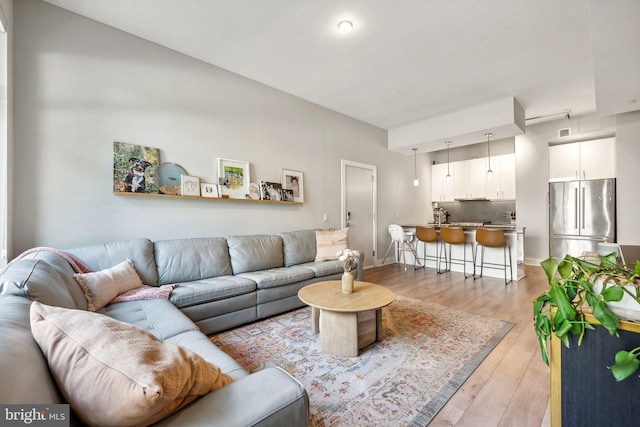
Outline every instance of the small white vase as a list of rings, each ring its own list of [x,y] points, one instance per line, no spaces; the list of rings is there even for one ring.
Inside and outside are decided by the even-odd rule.
[[[354,290],[354,279],[355,281],[353,274],[350,272],[345,272],[342,276],[342,292],[346,294],[351,294]]]

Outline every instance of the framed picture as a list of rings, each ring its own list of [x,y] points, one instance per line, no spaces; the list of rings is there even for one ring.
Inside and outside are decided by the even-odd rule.
[[[113,192],[120,192],[147,193],[159,193],[158,176],[158,170],[160,163],[160,150],[157,148],[148,147],[127,143],[113,142]]]
[[[218,187],[216,184],[206,183],[202,183],[200,184],[201,190],[201,195],[202,197],[213,198],[219,198]]]
[[[221,195],[231,198],[245,199],[249,193],[250,177],[250,166],[248,162],[226,159],[222,158],[218,158],[218,175]]]
[[[250,183],[249,190],[249,195],[250,199],[255,200],[260,200],[260,189],[257,183]]]
[[[264,181],[260,181],[260,191],[261,199],[264,200],[282,201],[282,186],[280,183]]]
[[[200,196],[200,185],[199,178],[187,175],[181,175],[181,187],[183,196]]]
[[[292,202],[294,201],[293,190],[289,189],[282,189],[282,200],[288,202]]]
[[[293,201],[302,203],[304,201],[303,178],[303,172],[285,169],[282,169],[282,179],[281,177],[282,188],[288,190],[292,190],[293,194]]]

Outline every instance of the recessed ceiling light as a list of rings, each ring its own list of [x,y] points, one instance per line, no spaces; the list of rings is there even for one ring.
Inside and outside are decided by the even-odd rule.
[[[353,27],[353,23],[347,20],[343,20],[338,23],[337,27],[339,32],[345,34],[349,33],[352,31]]]

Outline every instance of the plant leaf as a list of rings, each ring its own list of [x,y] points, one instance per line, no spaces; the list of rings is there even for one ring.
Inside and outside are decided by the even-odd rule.
[[[620,301],[624,295],[624,291],[619,287],[615,286],[611,286],[602,290],[601,294],[605,301],[610,302],[614,301],[612,302]]]
[[[619,319],[608,307],[605,301],[599,301],[594,307],[593,315],[602,325],[604,327],[608,330],[611,335],[617,335],[617,330],[619,326]]]
[[[614,377],[618,382],[623,380],[634,374],[640,366],[640,362],[634,354],[623,350],[616,353],[615,358],[615,362],[616,362],[613,366],[609,367]]]
[[[555,258],[550,257],[540,263],[542,267],[546,274],[549,283],[550,283],[554,280],[558,267],[557,262]]]

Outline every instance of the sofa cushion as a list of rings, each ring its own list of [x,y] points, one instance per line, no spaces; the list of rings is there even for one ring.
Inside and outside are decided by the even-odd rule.
[[[337,260],[327,260],[329,261],[315,262],[311,262],[297,265],[297,267],[304,268],[308,268],[314,272],[315,277],[324,277],[332,275],[344,273],[344,269],[341,261]]]
[[[271,288],[295,283],[314,278],[314,272],[311,270],[306,268],[292,267],[283,267],[285,268],[280,268],[243,273],[238,276],[253,280],[257,284],[257,288],[260,289]]]
[[[315,261],[321,261],[338,259],[337,253],[340,251],[348,248],[348,227],[340,230],[326,231],[316,231],[316,236],[317,248]]]
[[[232,236],[227,238],[227,241],[234,276],[241,273],[283,267],[283,250],[282,237],[275,235],[254,235],[250,236]]]
[[[75,413],[86,423],[105,426],[130,426],[151,424],[164,418],[201,396],[229,384],[233,380],[227,375],[222,373],[218,367],[206,361],[195,353],[175,344],[161,341],[144,330],[97,313],[46,306],[34,301],[31,307],[31,323],[33,333],[49,364],[52,374]]]
[[[287,267],[308,262],[314,261],[316,256],[316,230],[302,230],[300,231],[287,232],[279,234],[282,238],[283,242],[284,266]]]
[[[144,284],[157,286],[158,282],[158,278],[154,254],[153,243],[148,239],[140,238],[135,239],[112,242],[71,249],[66,250],[80,259],[89,267],[94,271],[104,270],[122,262],[128,259],[132,260],[137,271]]]
[[[158,241],[154,243],[154,251],[158,274],[159,285],[181,282],[186,282],[232,274],[226,238],[194,238],[192,239],[181,239]]]
[[[87,307],[89,311],[96,311],[105,306],[112,300],[121,294],[133,289],[140,288],[143,284],[135,269],[132,260],[126,260],[110,268],[95,272],[78,274],[75,274],[74,277],[82,289],[87,299]]]
[[[192,282],[182,283],[174,290],[169,300],[179,308],[202,304],[208,302],[220,300],[252,292],[256,290],[256,283],[251,279],[235,276],[221,276]]]
[[[74,307],[66,307],[70,308],[87,309],[87,304],[86,297],[73,276],[75,272],[68,260],[59,254],[52,251],[37,251],[26,256],[25,259],[36,259],[44,261],[51,267],[57,270],[60,274],[60,278],[64,280],[58,283],[62,285],[69,291],[74,301],[75,305]],[[47,304],[46,300],[41,302]]]
[[[141,328],[154,335],[159,339],[164,340],[188,331],[198,331],[197,326],[168,300],[140,300],[107,305],[99,312],[115,319]]]
[[[70,289],[74,287],[81,292],[78,285],[73,278],[72,274],[64,274],[43,260],[35,259],[21,259],[6,266],[0,277],[0,295],[14,295],[23,297],[33,301],[39,301],[46,304],[69,308],[86,308],[86,300],[82,307],[77,307],[76,301]]]

